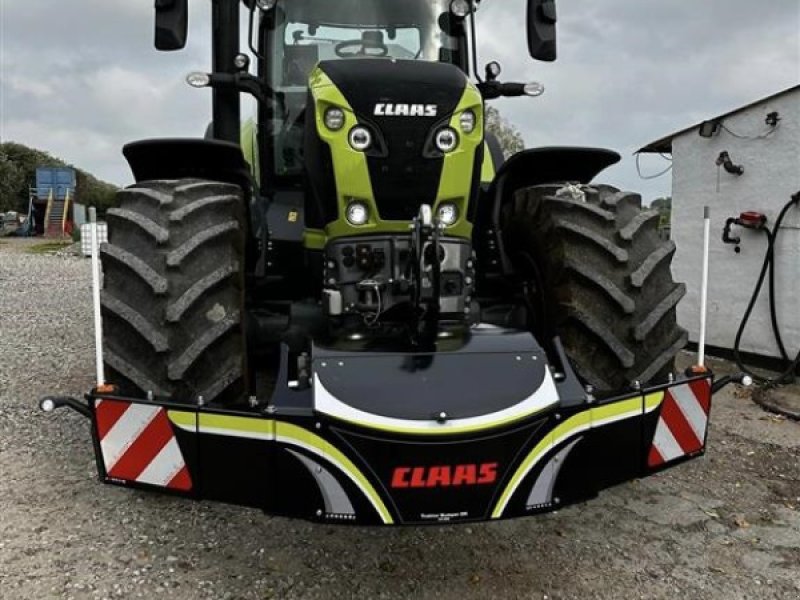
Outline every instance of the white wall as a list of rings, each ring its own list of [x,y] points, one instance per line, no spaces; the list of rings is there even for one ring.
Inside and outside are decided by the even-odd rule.
[[[724,125],[736,134],[758,135],[768,130],[765,119],[768,112],[779,111],[781,119],[779,128],[772,136],[757,140],[740,140],[723,130],[710,139],[700,137],[696,129],[673,140],[673,188],[672,235],[677,247],[673,270],[676,280],[687,283],[688,294],[679,306],[678,317],[682,326],[689,330],[692,342],[698,340],[703,206],[710,205],[712,218],[709,301],[708,344],[724,348],[733,349],[736,332],[754,288],[766,248],[766,235],[736,227],[734,233],[741,237],[741,254],[736,254],[732,245],[723,244],[721,237],[725,220],[749,209],[766,214],[772,227],[784,203],[800,189],[800,90],[795,90],[724,119]],[[794,356],[800,348],[800,208],[793,207],[785,221],[776,247],[777,307],[787,352]],[[741,350],[767,356],[779,356],[771,329],[765,280],[764,289],[743,338]],[[721,170],[717,190],[718,170],[715,161],[722,150],[728,151],[734,163],[744,166],[745,173],[738,177]]]

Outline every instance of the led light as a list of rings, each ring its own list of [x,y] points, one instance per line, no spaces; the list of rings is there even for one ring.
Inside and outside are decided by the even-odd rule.
[[[477,120],[474,110],[468,109],[461,114],[460,121],[460,125],[463,132],[467,134],[471,134],[475,129]]]
[[[458,136],[455,130],[449,127],[445,127],[438,131],[435,138],[435,143],[438,150],[444,153],[452,152],[458,145]]]
[[[450,7],[451,12],[456,16],[460,18],[466,17],[470,12],[471,8],[469,0],[452,0]]]
[[[341,130],[345,122],[345,115],[342,109],[335,107],[329,107],[324,114],[324,121],[327,128],[333,131],[337,131]]]
[[[457,206],[451,202],[441,203],[438,209],[438,216],[440,223],[448,227],[453,225],[458,220],[459,212]]]
[[[540,83],[536,82],[532,82],[524,85],[524,91],[526,95],[534,97],[542,95],[545,91],[544,86]]]
[[[200,72],[192,72],[187,75],[186,81],[191,87],[198,88],[208,87],[210,85],[211,79],[210,75],[208,73]]]
[[[346,213],[346,217],[349,223],[355,226],[360,226],[367,223],[369,216],[369,211],[367,205],[359,201],[354,201],[347,206]]]
[[[350,130],[349,137],[349,142],[352,148],[358,151],[365,152],[372,146],[372,134],[368,129],[362,126],[356,126]]]
[[[56,409],[55,403],[52,399],[47,398],[40,402],[40,407],[42,411],[47,412],[51,412]]]
[[[267,12],[273,9],[277,5],[277,0],[256,0],[256,4],[260,10]]]

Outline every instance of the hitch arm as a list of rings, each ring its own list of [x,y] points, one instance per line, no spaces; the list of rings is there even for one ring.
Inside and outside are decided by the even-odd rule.
[[[79,400],[71,397],[46,396],[40,400],[39,405],[41,410],[48,413],[54,411],[59,408],[66,407],[70,408],[85,417],[91,419],[92,415],[88,406]]]
[[[715,394],[728,385],[733,383],[740,384],[746,387],[753,385],[753,380],[749,375],[740,372],[735,374],[723,376],[712,383],[712,394]]]

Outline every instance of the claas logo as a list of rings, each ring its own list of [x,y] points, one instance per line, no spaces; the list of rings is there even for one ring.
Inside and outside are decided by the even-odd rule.
[[[391,488],[425,488],[448,487],[492,484],[496,481],[498,464],[494,463],[409,467],[398,467],[394,469],[391,484]]]

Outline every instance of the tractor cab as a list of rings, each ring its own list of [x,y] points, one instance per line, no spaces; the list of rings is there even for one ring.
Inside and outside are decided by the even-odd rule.
[[[282,183],[303,175],[303,134],[310,77],[319,63],[347,60],[380,59],[387,61],[421,61],[450,63],[466,70],[466,45],[464,24],[450,10],[450,0],[415,0],[400,2],[345,0],[338,2],[322,0],[277,1],[272,9],[261,13],[259,28],[261,78],[268,82],[276,100],[265,107],[259,118],[268,163],[262,167]],[[362,88],[372,87],[371,82],[363,81]]]
[[[261,12],[258,27],[260,77],[270,88],[270,101],[263,103],[256,121],[259,169],[274,211],[286,211],[285,202],[296,203],[302,193],[302,222],[306,264],[321,284],[318,293],[328,317],[348,331],[410,322],[419,330],[422,316],[432,329],[445,322],[468,323],[477,310],[474,298],[476,258],[472,246],[472,230],[484,157],[484,98],[469,76],[469,19],[476,5],[448,0],[370,1],[279,0]]]

